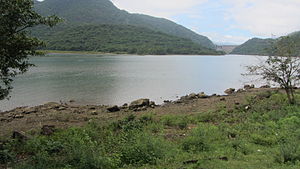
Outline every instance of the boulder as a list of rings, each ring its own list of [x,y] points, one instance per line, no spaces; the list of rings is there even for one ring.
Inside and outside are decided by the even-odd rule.
[[[149,106],[152,108],[155,108],[156,105],[154,101],[151,101]]]
[[[272,87],[269,85],[264,85],[259,88],[264,88],[267,89]]]
[[[178,104],[180,104],[184,102],[181,100],[177,100],[173,103]]]
[[[130,106],[129,104],[129,109],[134,109],[142,107],[149,107],[150,103],[150,100],[148,99],[141,99],[131,102]]]
[[[109,107],[106,109],[110,112],[116,112],[120,111],[120,108],[116,105]]]
[[[68,109],[65,107],[61,106],[57,108],[58,111],[62,111]]]
[[[98,115],[98,112],[95,110],[94,110],[90,112],[92,116],[93,115]]]
[[[121,109],[127,109],[128,108],[128,104],[126,103],[124,104],[122,104],[124,105],[119,108]]]
[[[246,106],[245,109],[245,110],[249,110],[251,107],[250,106]]]
[[[26,133],[22,132],[14,131],[12,137],[12,139],[15,139],[21,142],[24,142],[29,139],[28,138],[25,134]]]
[[[18,114],[16,116],[15,114],[13,118],[18,119],[24,118],[24,115]]]
[[[7,121],[9,119],[2,117],[0,119],[1,123],[3,121]]]
[[[44,104],[45,107],[52,108],[59,108],[60,106],[60,104],[55,102],[51,102]]]
[[[210,96],[207,95],[203,92],[202,92],[198,94],[198,98],[208,98]]]
[[[244,89],[239,89],[238,88],[237,93],[241,93],[244,92]]]
[[[244,85],[244,89],[247,90],[255,88],[255,85],[251,84],[253,85]]]
[[[34,108],[26,108],[21,112],[24,114],[30,114],[35,113],[38,111]]]
[[[198,95],[194,93],[189,94],[186,98],[189,100],[192,100],[198,98]]]
[[[233,94],[235,91],[235,89],[234,88],[230,88],[224,91],[224,92],[229,95]]]
[[[173,101],[169,100],[165,100],[162,102],[167,103],[171,103]]]
[[[52,135],[55,131],[55,126],[53,125],[44,125],[41,130],[41,134],[47,136],[48,136]]]

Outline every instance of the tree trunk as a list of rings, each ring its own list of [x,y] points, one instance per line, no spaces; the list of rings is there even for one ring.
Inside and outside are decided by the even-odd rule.
[[[289,88],[285,88],[285,89],[287,96],[288,100],[290,104],[295,104],[292,102],[294,102],[291,96],[290,89]]]
[[[292,88],[290,88],[291,99],[292,103],[290,104],[295,104],[297,102],[295,102],[294,89]]]

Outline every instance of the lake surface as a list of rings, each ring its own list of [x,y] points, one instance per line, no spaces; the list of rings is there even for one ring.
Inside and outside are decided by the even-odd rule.
[[[257,57],[251,56],[234,55],[218,56],[132,56],[128,55],[108,56],[68,54],[52,54],[46,57],[33,57],[29,60],[37,66],[32,67],[29,72],[16,78],[13,84],[14,89],[11,95],[11,100],[0,101],[0,110],[8,110],[16,107],[25,106],[33,106],[54,101],[54,102],[74,100],[79,104],[94,104],[99,105],[104,104],[115,105],[113,104],[121,105],[139,98],[148,98],[161,104],[165,100],[175,100],[179,97],[193,92],[198,93],[203,91],[207,94],[223,94],[224,90],[231,87],[239,88],[250,81],[240,74],[245,72],[245,66],[257,62]]]

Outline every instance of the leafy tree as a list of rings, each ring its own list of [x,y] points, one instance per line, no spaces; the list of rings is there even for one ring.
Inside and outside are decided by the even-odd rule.
[[[7,98],[12,88],[11,83],[16,75],[26,72],[30,66],[34,66],[28,62],[28,56],[30,55],[34,56],[37,55],[41,55],[42,53],[36,51],[37,48],[43,45],[43,42],[33,37],[29,36],[29,32],[28,28],[34,27],[38,25],[46,25],[52,27],[61,20],[55,16],[44,17],[40,15],[33,10],[33,6],[34,2],[31,0],[0,0],[0,40],[0,100]]]
[[[261,77],[265,80],[278,84],[284,89],[287,95],[288,100],[290,104],[295,104],[294,88],[299,84],[300,76],[300,59],[297,51],[297,47],[294,40],[287,36],[281,38],[273,44],[271,49],[270,56],[262,63],[258,65],[252,66],[248,66],[249,75],[257,75]]]

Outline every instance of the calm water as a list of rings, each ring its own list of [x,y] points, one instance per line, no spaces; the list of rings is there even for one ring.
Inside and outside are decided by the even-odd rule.
[[[77,55],[64,55],[60,54],[49,57],[37,57],[31,58],[31,62],[38,66],[32,68],[27,73],[16,78],[13,84],[14,88],[9,101],[0,101],[0,110],[6,110],[21,106],[32,106],[41,104],[52,101],[68,101],[72,99],[81,104],[116,104],[121,105],[139,98],[149,98],[161,104],[165,100],[174,100],[178,97],[184,95],[194,92],[197,93],[203,91],[208,94],[222,94],[225,89],[231,87],[239,88],[245,83],[250,81],[241,75],[245,70],[244,66],[257,62],[257,57],[251,56],[239,56],[235,55],[219,56],[115,56]]]

